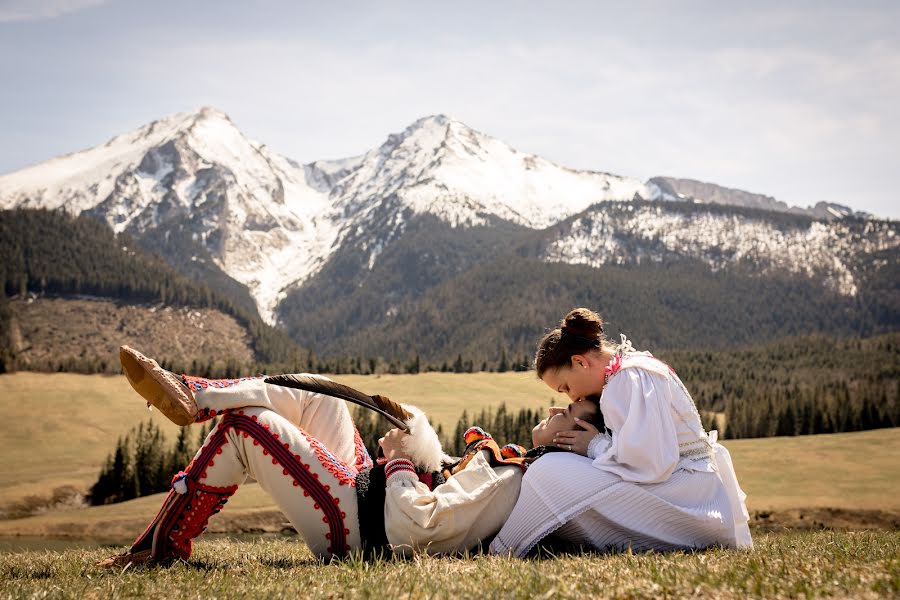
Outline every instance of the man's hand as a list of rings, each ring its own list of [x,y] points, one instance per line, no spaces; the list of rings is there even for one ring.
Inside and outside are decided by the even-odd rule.
[[[385,436],[379,439],[379,444],[385,457],[388,461],[396,459],[405,459],[410,460],[410,458],[406,453],[402,445],[402,436],[408,435],[400,429],[394,428],[389,431]]]
[[[576,453],[587,457],[588,447],[591,441],[600,432],[597,428],[588,422],[575,417],[576,424],[585,429],[581,430],[559,431],[554,438],[554,445],[558,448]]]

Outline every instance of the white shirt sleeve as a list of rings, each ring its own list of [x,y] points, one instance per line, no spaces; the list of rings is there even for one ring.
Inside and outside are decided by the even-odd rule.
[[[592,462],[595,467],[618,475],[625,481],[644,483],[656,483],[666,480],[675,469],[679,461],[678,439],[667,393],[670,393],[667,383],[662,377],[640,368],[633,367],[624,369],[611,378],[601,396],[601,408],[606,425],[612,432],[610,443]]]
[[[463,469],[433,490],[422,484],[414,474],[403,472],[391,473],[386,482],[384,514],[386,536],[395,553],[410,554],[415,551],[424,551],[430,554],[440,554],[467,550],[496,533],[508,517],[518,497],[523,471],[517,466],[491,467],[486,451],[481,451]]]

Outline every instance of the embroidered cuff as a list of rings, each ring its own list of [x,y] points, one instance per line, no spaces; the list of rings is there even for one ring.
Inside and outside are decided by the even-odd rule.
[[[607,442],[609,439],[605,434],[599,433],[590,441],[587,450],[587,456],[592,459],[595,459],[605,451],[607,447]]]
[[[412,461],[405,459],[395,459],[388,462],[385,467],[386,483],[390,483],[392,479],[396,481],[418,481],[418,476]]]

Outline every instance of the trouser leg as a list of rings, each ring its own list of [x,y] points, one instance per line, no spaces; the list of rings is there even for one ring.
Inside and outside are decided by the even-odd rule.
[[[343,400],[320,394],[283,386],[267,384],[262,377],[214,380],[188,376],[183,378],[192,390],[199,409],[198,422],[232,410],[250,407],[269,408],[317,439],[329,449],[338,459],[359,469],[373,464],[354,425],[346,404]]]
[[[358,523],[355,485],[356,469],[340,460],[318,440],[271,410],[259,408],[248,408],[227,413],[211,433],[188,467],[175,478],[174,485],[159,514],[131,548],[133,553],[152,545],[154,558],[189,557],[192,547],[191,540],[205,529],[208,519],[219,510],[247,476],[253,477],[272,498],[302,536],[312,551],[322,557],[340,556],[361,545]]]

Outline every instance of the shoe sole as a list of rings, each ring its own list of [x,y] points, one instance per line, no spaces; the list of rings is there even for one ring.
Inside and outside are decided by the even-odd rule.
[[[191,392],[169,372],[161,368],[156,361],[127,346],[121,346],[120,351],[120,361],[125,375],[133,389],[151,405],[155,407],[175,424],[185,426],[194,423],[199,411]]]

